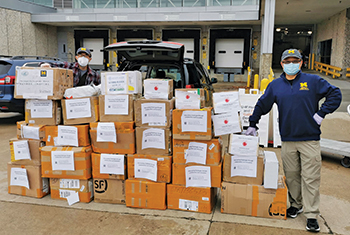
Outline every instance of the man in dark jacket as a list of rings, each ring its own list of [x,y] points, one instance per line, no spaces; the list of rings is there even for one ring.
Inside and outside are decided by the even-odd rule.
[[[275,102],[277,104],[279,113],[279,126],[282,143],[281,153],[286,181],[289,193],[289,201],[291,206],[287,210],[287,216],[293,218],[303,211],[307,219],[306,230],[314,232],[318,232],[320,229],[317,220],[317,216],[319,212],[320,193],[319,193],[321,165],[320,136],[320,125],[326,114],[334,112],[339,106],[341,102],[341,93],[339,89],[317,75],[301,73],[302,59],[300,52],[296,49],[290,49],[283,52],[281,59],[281,65],[284,71],[279,78],[271,82],[268,86],[265,92],[258,101],[252,114],[249,119],[250,125],[246,132],[247,135],[256,135],[257,125],[262,115],[268,114]],[[322,98],[326,99],[319,109],[319,102]]]

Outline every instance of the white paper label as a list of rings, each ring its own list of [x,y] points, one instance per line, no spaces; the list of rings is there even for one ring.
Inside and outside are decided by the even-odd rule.
[[[14,156],[15,160],[24,160],[26,159],[31,160],[31,157],[28,142],[27,140],[22,140],[24,141],[14,141],[13,144],[14,152]]]
[[[213,123],[215,136],[219,136],[229,134],[235,133],[239,133],[243,130],[241,130],[239,116],[237,112],[229,112],[231,113],[226,113],[215,115],[213,115]]]
[[[162,126],[164,126],[166,122],[165,103],[143,103],[142,102],[141,107],[142,124],[149,123],[153,123],[157,124],[157,123]]]
[[[253,157],[247,156],[242,157],[240,156],[231,156],[231,177],[238,176],[252,177],[256,177],[257,175],[257,156],[251,156]]]
[[[57,137],[55,146],[73,146],[77,147],[79,146],[78,141],[78,128],[73,126],[65,126],[59,125],[58,128],[58,135]]]
[[[115,124],[112,122],[99,122],[97,128],[97,142],[112,142],[116,143],[117,141],[117,137],[116,133]]]
[[[243,127],[248,127],[249,125],[249,116],[251,116],[253,112],[258,99],[259,99],[260,95],[248,94],[243,94],[245,95],[240,95],[241,113],[240,111],[241,122]]]
[[[165,149],[165,131],[162,129],[155,128],[151,128],[144,131],[143,130],[142,145],[142,149],[153,148],[161,149]]]
[[[146,79],[145,81],[144,79],[144,97],[147,99],[163,99],[168,100],[169,94],[169,88],[170,88],[168,80],[150,80]]]
[[[60,188],[74,188],[79,189],[80,187],[80,181],[75,179],[60,179]]]
[[[105,74],[105,88],[106,94],[111,94],[109,95],[118,94],[127,94],[128,92],[128,74],[123,72],[121,72],[117,73]]]
[[[253,156],[257,156],[258,148],[258,137],[254,136],[250,136],[242,135],[231,134],[230,139],[230,154],[244,156],[248,155]]]
[[[25,95],[26,93],[27,99],[31,94],[37,98],[41,98],[39,96],[45,97],[53,95],[53,70],[35,69],[17,69],[16,84],[16,91],[17,95]]]
[[[59,190],[60,194],[61,199],[62,198],[66,198],[69,205],[70,206],[80,201],[79,197],[79,193],[75,191],[71,190]]]
[[[27,189],[31,189],[29,187],[29,183],[27,174],[27,170],[26,169],[18,168],[11,168],[11,174],[10,185],[13,186],[19,186],[26,187]]]
[[[85,186],[83,184],[81,188],[80,187],[80,192],[83,192],[85,188]]]
[[[108,115],[128,115],[129,113],[129,96],[127,95],[105,95],[105,114]]]
[[[134,170],[135,178],[141,178],[148,179],[153,181],[157,181],[157,161],[148,159],[140,159],[136,158],[134,161]]]
[[[75,170],[74,159],[74,152],[72,151],[53,151],[51,152],[52,170],[64,170],[73,171]]]
[[[209,198],[207,197],[202,197],[202,200],[205,201],[209,201]]]
[[[124,160],[125,156],[124,155],[106,154],[101,154],[100,165],[100,173],[103,174],[107,174],[124,175]]]
[[[207,144],[203,143],[194,142],[190,142],[187,150],[185,154],[186,154],[186,163],[193,162],[191,163],[196,163],[205,165],[206,164],[207,148]]]
[[[31,117],[34,118],[52,118],[53,116],[53,101],[51,100],[29,100],[28,102],[30,107],[31,113]]]
[[[215,144],[213,143],[209,146],[209,150],[212,150],[215,146]]]
[[[183,113],[181,117],[181,122],[182,132],[207,132],[207,111],[183,111]]]
[[[200,95],[195,92],[183,91],[181,91],[175,90],[175,97],[176,95],[175,103],[176,109],[200,109],[200,104],[201,100],[200,99]]]
[[[181,199],[179,199],[179,209],[181,209],[191,211],[198,211],[198,203],[197,201],[193,201]]]
[[[217,93],[213,93],[213,104],[215,113],[224,113],[236,111],[235,112],[241,111],[240,110],[239,93],[237,92],[219,92]]]
[[[22,137],[24,138],[40,140],[39,133],[39,127],[26,126],[22,126]]]
[[[67,119],[82,118],[92,117],[91,116],[91,106],[90,99],[88,98],[85,98],[81,99],[71,99],[65,100],[66,108],[66,115]]]
[[[42,178],[42,186],[43,184],[42,192],[47,193],[49,192],[49,178]]]
[[[186,187],[211,187],[211,174],[210,167],[208,166],[189,166],[185,168],[186,178]]]
[[[134,94],[141,93],[142,91],[142,76],[141,72],[137,71],[128,71],[128,86],[129,94]]]

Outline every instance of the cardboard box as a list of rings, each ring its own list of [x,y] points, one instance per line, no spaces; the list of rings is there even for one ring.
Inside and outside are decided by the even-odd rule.
[[[92,151],[91,146],[85,147],[57,147],[45,146],[40,149],[41,154],[42,172],[43,177],[53,178],[72,179],[89,179],[92,177],[91,170],[91,155]],[[61,163],[59,161],[52,162],[52,156],[54,156],[56,160],[58,158],[53,155],[58,153],[52,153],[59,151],[63,151],[64,154],[73,154],[74,170],[53,170],[53,164]],[[71,161],[71,159],[63,158],[65,164],[67,161]]]
[[[135,112],[135,121],[137,127],[159,127],[170,128],[172,124],[172,111],[174,108],[175,99],[167,100],[145,99],[139,99],[134,102]]]
[[[71,125],[84,124],[92,122],[97,122],[99,119],[99,98],[97,97],[89,97],[87,98],[66,99],[61,101],[62,103],[63,117],[64,125]]]
[[[173,184],[178,185],[186,186],[186,169],[184,168],[191,166],[196,166],[196,164],[185,164],[173,163],[173,178],[172,180]],[[210,169],[211,187],[221,187],[222,177],[222,161],[221,163],[217,165],[203,166],[206,167],[210,167]]]
[[[39,148],[45,146],[44,142],[37,140],[19,140],[14,138],[9,140],[10,149],[11,155],[11,160],[12,164],[21,165],[41,165],[41,160]],[[23,141],[27,142],[29,150],[30,159],[26,159],[16,160],[15,154],[16,155],[17,155],[14,150],[14,142],[18,142],[19,141]],[[19,146],[20,150],[18,151],[22,151],[23,147],[24,146]]]
[[[100,121],[103,122],[133,122],[134,120],[134,99],[132,94],[128,94],[124,95],[100,95],[99,98],[99,111]]]
[[[125,192],[126,206],[131,207],[149,209],[153,209],[166,210],[166,183],[162,183],[145,181],[129,179],[125,181]]]
[[[210,100],[209,99],[208,95],[203,88],[188,88],[184,89],[175,89],[175,97],[176,97],[175,101],[175,105],[176,109],[200,109],[209,106],[205,103]],[[193,98],[195,98],[196,97],[191,97],[191,94],[195,94],[199,96],[199,100]],[[198,107],[193,107],[194,105]]]
[[[276,155],[275,152],[269,151],[265,151],[264,166],[265,164],[264,179],[264,188],[278,189],[278,181],[279,167],[279,163]]]
[[[101,94],[104,95],[129,94],[141,94],[142,92],[142,76],[141,72],[137,71],[128,71],[126,72],[102,72],[101,75]]]
[[[153,128],[137,127],[136,130],[136,141],[137,153],[140,154],[144,154],[165,155],[170,155],[172,152],[172,141],[171,132],[169,128]]]
[[[71,70],[60,68],[42,68],[26,67],[22,67],[16,70],[16,74],[14,96],[17,99],[41,99],[58,100],[63,99],[65,89],[73,87],[73,71]]]
[[[287,201],[287,188],[283,179],[280,177],[281,180],[279,182],[278,189],[266,189],[262,186],[256,185],[248,185],[223,182],[221,190],[221,212],[226,213],[268,218],[279,219],[286,219]]]
[[[139,154],[135,154],[133,155],[129,154],[127,157],[128,175],[128,179],[135,179],[135,164],[135,159],[146,159],[156,161],[156,166],[157,166],[155,170],[157,175],[157,179],[156,182],[161,182],[170,183],[171,181],[172,156],[150,155]],[[148,180],[150,179],[143,178],[139,177],[141,178],[136,178],[136,179],[143,180]],[[147,166],[146,169],[148,169]]]
[[[188,211],[206,213],[211,214],[216,201],[216,192],[217,192],[216,188],[211,188],[187,187],[178,185],[168,184],[167,187],[167,208],[172,209]]]
[[[173,139],[194,140],[212,140],[212,127],[211,114],[212,108],[207,108],[195,110],[187,110],[173,109]],[[192,129],[197,129],[197,131],[187,131]],[[182,122],[186,123],[185,126],[182,126]]]
[[[52,199],[57,199],[64,200],[72,194],[78,192],[79,197],[79,201],[82,202],[89,203],[92,199],[94,194],[93,193],[93,189],[92,185],[93,183],[92,179],[87,180],[71,179],[59,179],[51,178],[50,180],[51,196]]]
[[[173,140],[173,162],[176,163],[186,163],[185,154],[184,154],[186,149],[187,151],[190,142],[196,142],[203,143],[207,144],[207,156],[206,165],[216,165],[220,163],[221,161],[221,146],[222,146],[221,142],[222,142],[220,138],[214,138],[214,139],[207,141],[202,141],[182,140]]]
[[[39,165],[16,165],[9,162],[8,165],[7,169],[8,173],[8,193],[11,194],[15,194],[19,195],[32,197],[41,198],[48,194],[49,194],[49,179],[47,178],[42,178],[41,171],[41,166]],[[15,176],[16,178],[16,169],[24,169],[26,170],[26,174],[25,176],[28,181],[29,185],[29,189],[23,186],[13,185],[11,185],[11,181]],[[15,171],[13,175],[12,176],[11,171]],[[22,178],[23,176],[20,171],[19,175],[20,173]]]
[[[127,154],[131,154],[135,153],[136,149],[135,144],[135,137],[134,122],[127,122],[123,123],[119,122],[115,122],[117,142],[116,143],[112,142],[97,142],[97,129],[98,123],[90,123],[90,135],[93,151],[97,153],[108,153]]]
[[[57,125],[61,124],[62,120],[61,104],[60,101],[50,100],[26,100],[25,103],[25,122],[28,123],[40,125]]]
[[[173,79],[145,79],[144,82],[144,97],[147,99],[156,99],[169,100],[173,98]]]
[[[102,154],[96,153],[92,153],[91,157],[92,161],[92,170],[93,178],[104,179],[114,179],[125,180],[126,178],[126,159],[124,159],[124,174],[122,175],[112,174],[108,174],[100,173],[101,155]]]
[[[20,139],[31,139],[44,141],[45,137],[45,130],[44,125],[40,125],[32,124],[25,123],[25,121],[20,121],[18,122],[17,123],[17,138]]]
[[[264,173],[264,155],[260,153],[258,157],[254,156],[252,156],[252,158],[256,158],[256,177],[239,176],[235,176],[231,177],[231,171],[232,167],[231,165],[232,155],[226,153],[224,156],[223,177],[223,181],[228,182],[243,184],[247,184],[262,185],[263,181]],[[241,159],[245,160],[245,159],[249,162],[244,162],[240,164],[240,162],[238,162],[236,167],[242,167],[244,168],[246,173],[248,174],[252,172],[253,172],[251,158],[247,156],[239,156],[237,162]]]
[[[125,204],[125,183],[123,180],[111,179],[95,179],[95,177],[93,181],[94,183],[94,201],[98,203],[102,203],[121,204]]]
[[[85,124],[86,125],[79,125],[73,126],[77,128],[78,138],[78,143],[79,147],[84,147],[89,146],[91,145],[90,141],[89,130],[89,125]],[[45,126],[45,138],[46,146],[56,146],[58,134],[58,126]]]

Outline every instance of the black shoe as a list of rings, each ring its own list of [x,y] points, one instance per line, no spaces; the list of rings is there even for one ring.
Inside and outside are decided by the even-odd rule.
[[[302,213],[303,211],[303,207],[302,207],[299,209],[295,207],[291,206],[291,207],[287,209],[287,217],[294,218],[296,218],[298,214]]]
[[[319,232],[320,230],[320,229],[317,219],[307,219],[306,231],[307,230],[311,232]]]

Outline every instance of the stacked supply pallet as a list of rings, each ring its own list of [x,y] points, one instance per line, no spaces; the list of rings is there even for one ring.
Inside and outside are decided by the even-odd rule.
[[[172,118],[171,114],[174,107],[173,90],[173,80],[159,79],[148,79],[144,81],[144,98],[136,100],[134,104],[136,128],[136,140],[137,154],[128,154],[128,179],[126,182],[126,206],[131,207],[157,209],[166,209],[166,184],[171,182],[172,146],[172,139],[171,132]]]
[[[49,193],[49,182],[47,177],[42,175],[42,162],[39,149],[45,145],[45,131],[46,125],[57,125],[61,123],[61,110],[60,99],[62,99],[65,89],[73,86],[73,75],[71,70],[55,68],[42,69],[23,67],[16,71],[15,93],[14,94],[15,98],[26,99],[25,104],[25,121],[17,122],[17,139],[10,139],[11,161],[8,165],[8,184],[9,182],[8,192],[10,193],[41,198]]]

